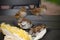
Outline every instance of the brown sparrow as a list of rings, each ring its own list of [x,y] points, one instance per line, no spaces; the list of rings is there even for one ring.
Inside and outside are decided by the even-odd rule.
[[[35,8],[31,10],[31,12],[32,14],[37,16],[45,14],[47,9],[45,5],[41,5],[39,8]]]
[[[24,6],[15,14],[15,18],[25,17],[27,15],[26,8]]]
[[[46,31],[46,25],[44,24],[40,24],[42,25],[33,26],[35,27],[31,28],[29,32],[32,36],[33,40],[37,40],[40,39],[45,35]]]
[[[28,29],[32,27],[32,22],[29,20],[25,18],[20,18],[20,20],[18,20],[18,25],[23,29]]]

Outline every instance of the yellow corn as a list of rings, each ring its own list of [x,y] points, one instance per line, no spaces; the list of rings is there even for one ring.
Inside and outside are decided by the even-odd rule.
[[[8,24],[2,23],[1,25],[1,29],[5,29],[11,33],[13,36],[13,34],[17,34],[18,37],[23,38],[23,40],[31,40],[31,36],[25,31],[14,26],[12,26]],[[3,31],[3,33],[4,33],[4,32]]]

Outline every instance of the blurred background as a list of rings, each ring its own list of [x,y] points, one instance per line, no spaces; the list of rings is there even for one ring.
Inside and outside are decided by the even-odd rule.
[[[41,0],[41,3],[47,6],[47,11],[46,15],[60,15],[60,0]]]
[[[46,13],[44,14],[47,15],[60,15],[60,0],[40,0],[40,2],[36,5],[40,5],[38,4],[42,5],[46,5],[47,9]],[[0,9],[8,9],[13,8],[11,5],[0,5]],[[15,6],[14,8],[18,9],[16,8],[18,8],[19,10],[20,6]],[[36,3],[38,2],[36,1],[35,1]],[[26,8],[28,8],[27,5]],[[18,1],[17,0],[17,2],[18,2]],[[1,3],[2,3],[2,2],[1,1]],[[12,2],[11,3],[12,5]],[[21,3],[22,3],[22,2],[21,1]]]

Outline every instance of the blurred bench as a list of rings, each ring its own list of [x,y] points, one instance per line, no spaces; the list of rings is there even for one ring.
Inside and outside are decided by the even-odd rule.
[[[32,4],[36,6],[37,7],[39,7],[39,5],[41,2],[41,0],[0,0],[0,5],[5,5],[16,6],[28,6]]]
[[[41,0],[0,0],[0,6],[8,5],[6,6],[10,9],[5,10],[1,9],[3,10],[0,9],[0,15],[10,15],[10,16],[15,14],[17,12],[16,8],[17,9],[19,10],[21,6],[24,6],[29,7],[29,5],[33,5],[37,7],[39,7],[39,5],[41,2]],[[11,8],[9,8],[10,5]]]

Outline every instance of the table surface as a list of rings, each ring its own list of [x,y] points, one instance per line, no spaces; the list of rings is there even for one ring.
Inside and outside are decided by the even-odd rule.
[[[46,24],[47,26],[51,28],[52,27],[53,28],[57,28],[55,27],[60,28],[60,15],[44,15],[36,16],[32,15],[30,11],[27,11],[28,16],[27,14],[26,18],[27,18],[32,21],[32,22],[34,25],[42,23],[42,24]],[[6,10],[0,10],[0,23],[3,22],[11,23],[12,24],[17,22],[17,21],[14,17],[14,15],[20,10],[18,9],[10,9]],[[15,23],[14,25],[16,25]],[[8,19],[8,20],[7,21],[7,19]],[[10,21],[12,22],[9,22]]]
[[[56,28],[54,27],[60,28],[60,15],[52,15],[48,16],[50,15],[46,15],[36,16],[32,15],[30,11],[27,11],[28,16],[27,14],[26,18],[27,18],[32,21],[32,22],[34,25],[42,23],[48,25],[46,26],[51,27]],[[11,21],[15,21],[16,24],[16,18],[15,20],[14,15],[20,10],[18,9],[10,9],[6,10],[0,10],[0,22],[3,22],[12,23],[10,24],[15,23]],[[8,16],[7,17],[7,15],[8,15]],[[8,19],[8,20],[7,21],[7,19]],[[12,22],[9,22],[10,21]]]
[[[50,28],[60,28],[60,16],[56,15],[58,16],[54,15],[56,16],[46,16],[48,15],[42,16],[37,17],[39,16],[29,15],[24,18],[26,18],[30,20],[31,20],[33,25],[41,24],[45,24]],[[0,16],[0,23],[4,22],[9,23],[15,25],[17,25],[17,19],[13,16]]]

